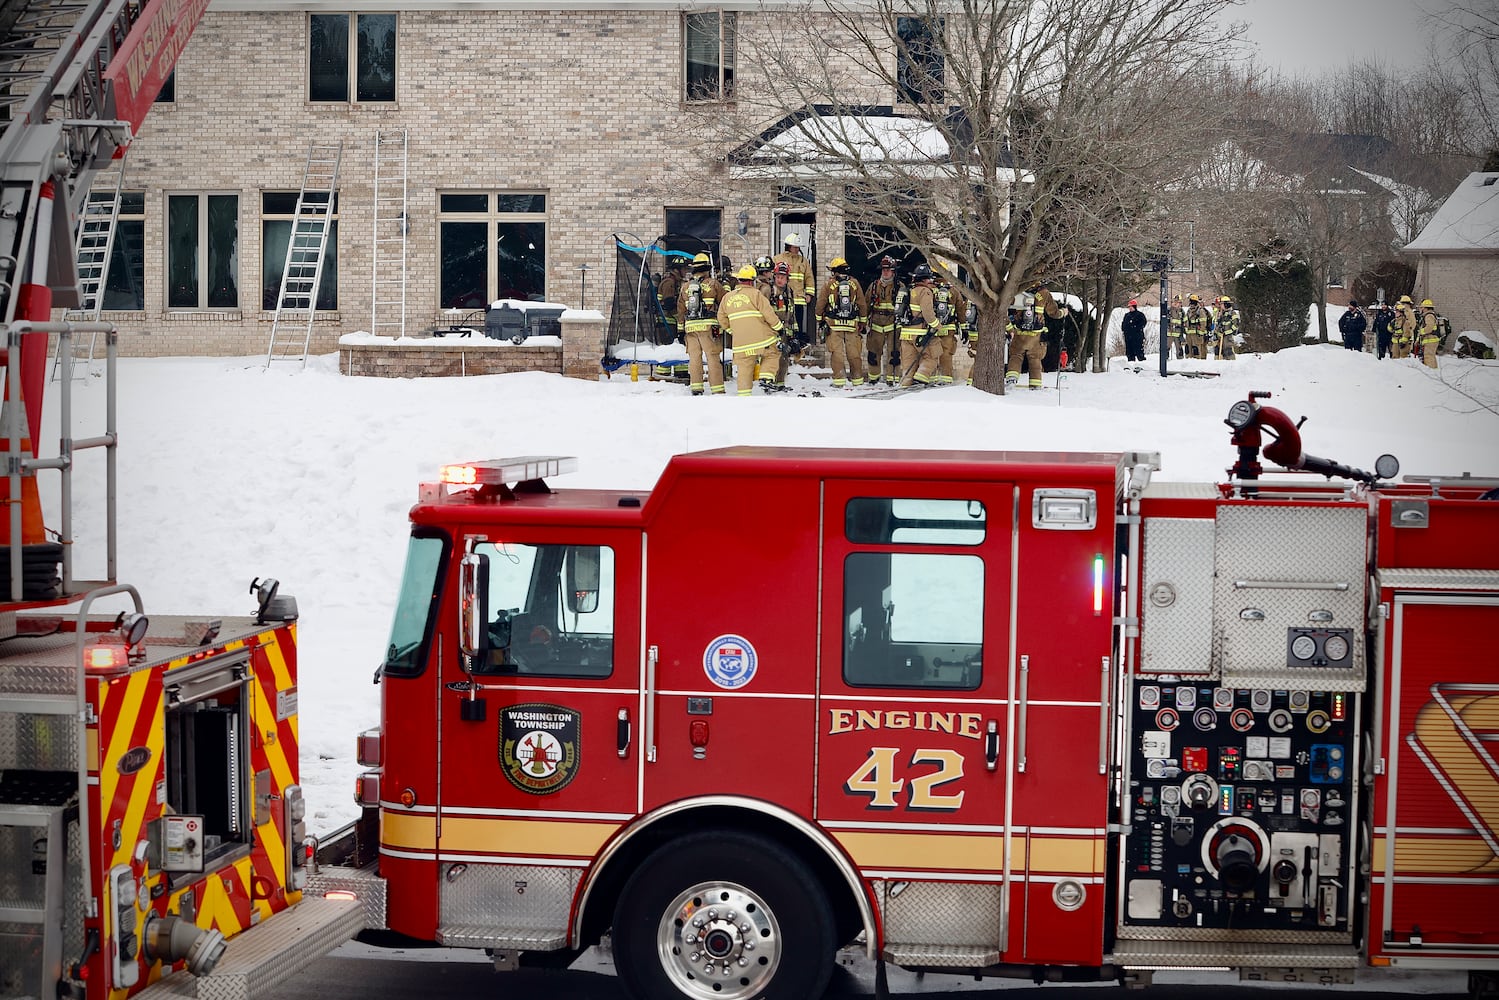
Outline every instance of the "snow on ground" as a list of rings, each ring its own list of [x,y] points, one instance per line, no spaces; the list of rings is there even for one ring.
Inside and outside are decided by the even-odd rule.
[[[1235,458],[1222,417],[1251,389],[1272,391],[1271,404],[1307,421],[1301,432],[1307,452],[1367,469],[1381,452],[1396,453],[1409,473],[1499,475],[1499,364],[1444,357],[1437,372],[1323,344],[1227,362],[1171,362],[1172,370],[1218,372],[1218,378],[1159,377],[1155,361],[1127,366],[1117,357],[1106,374],[1049,376],[1044,389],[994,397],[961,385],[873,401],[794,373],[792,387],[822,389],[823,397],[690,397],[682,384],[630,380],[626,370],[598,383],[539,373],[405,380],[342,377],[334,354],[312,359],[306,369],[249,358],[122,359],[119,377],[119,578],[139,588],[148,613],[248,614],[251,577],[274,575],[299,602],[301,772],[316,833],[353,818],[354,736],[378,721],[380,688],[371,681],[385,645],[418,483],[447,462],[519,455],[578,455],[581,469],[555,486],[649,489],[673,453],[738,444],[1046,450],[1159,450],[1164,480],[1217,480]],[[75,481],[76,576],[102,577],[103,460],[99,452],[82,452]],[[105,387],[95,378],[75,388],[75,435],[102,432]],[[43,441],[56,441],[57,392],[52,391]]]

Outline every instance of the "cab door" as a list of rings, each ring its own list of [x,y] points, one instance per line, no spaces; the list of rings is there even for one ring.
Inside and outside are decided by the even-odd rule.
[[[620,826],[636,814],[637,765],[634,715],[639,697],[640,534],[589,528],[491,532],[487,538],[457,539],[485,564],[477,585],[487,597],[485,652],[472,662],[460,654],[459,621],[451,622],[453,641],[445,644],[440,708],[438,833],[440,936],[448,944],[494,944],[497,929],[528,928],[544,946],[563,940],[573,895],[584,867]]]
[[[1011,719],[1011,531],[1014,490],[1011,484],[831,481],[825,485],[815,817],[837,839],[882,896],[886,954],[916,964],[934,961],[930,941],[963,953],[964,964],[983,965],[1000,960],[1006,933],[1006,878],[1009,871],[1007,790]]]

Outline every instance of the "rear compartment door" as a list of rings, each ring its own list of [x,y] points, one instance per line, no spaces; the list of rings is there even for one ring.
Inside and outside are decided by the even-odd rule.
[[[1473,950],[1488,955],[1499,941],[1499,829],[1499,678],[1495,671],[1494,636],[1499,633],[1499,593],[1412,592],[1396,590],[1386,631],[1385,706],[1379,726],[1386,775],[1376,784],[1373,853],[1374,922],[1383,932],[1375,937],[1375,949],[1391,955],[1414,951],[1424,956]]]

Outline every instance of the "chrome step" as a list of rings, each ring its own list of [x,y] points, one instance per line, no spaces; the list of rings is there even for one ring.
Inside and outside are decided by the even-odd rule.
[[[368,868],[357,868],[328,865],[321,865],[316,871],[309,874],[303,898],[324,897],[329,892],[352,892],[364,910],[364,929],[373,930],[387,929],[387,883],[376,871],[373,865]]]
[[[566,947],[567,941],[565,930],[557,930],[457,924],[439,927],[436,936],[438,942],[450,947],[485,948],[501,950],[532,951],[555,951]]]
[[[933,944],[903,944],[899,945],[887,945],[882,952],[883,961],[905,967],[933,967],[966,969],[986,967],[1000,962],[1003,953],[996,948],[985,946],[968,946]]]
[[[1356,968],[1361,962],[1353,945],[1275,943],[1271,942],[1174,941],[1118,940],[1112,953],[1104,956],[1104,963],[1139,969],[1174,969],[1216,967],[1334,968]]]

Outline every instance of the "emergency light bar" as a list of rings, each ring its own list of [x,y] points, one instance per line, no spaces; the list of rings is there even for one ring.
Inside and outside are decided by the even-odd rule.
[[[497,486],[549,477],[577,471],[578,466],[576,457],[540,456],[517,457],[441,466],[439,482],[449,485],[492,485]]]

